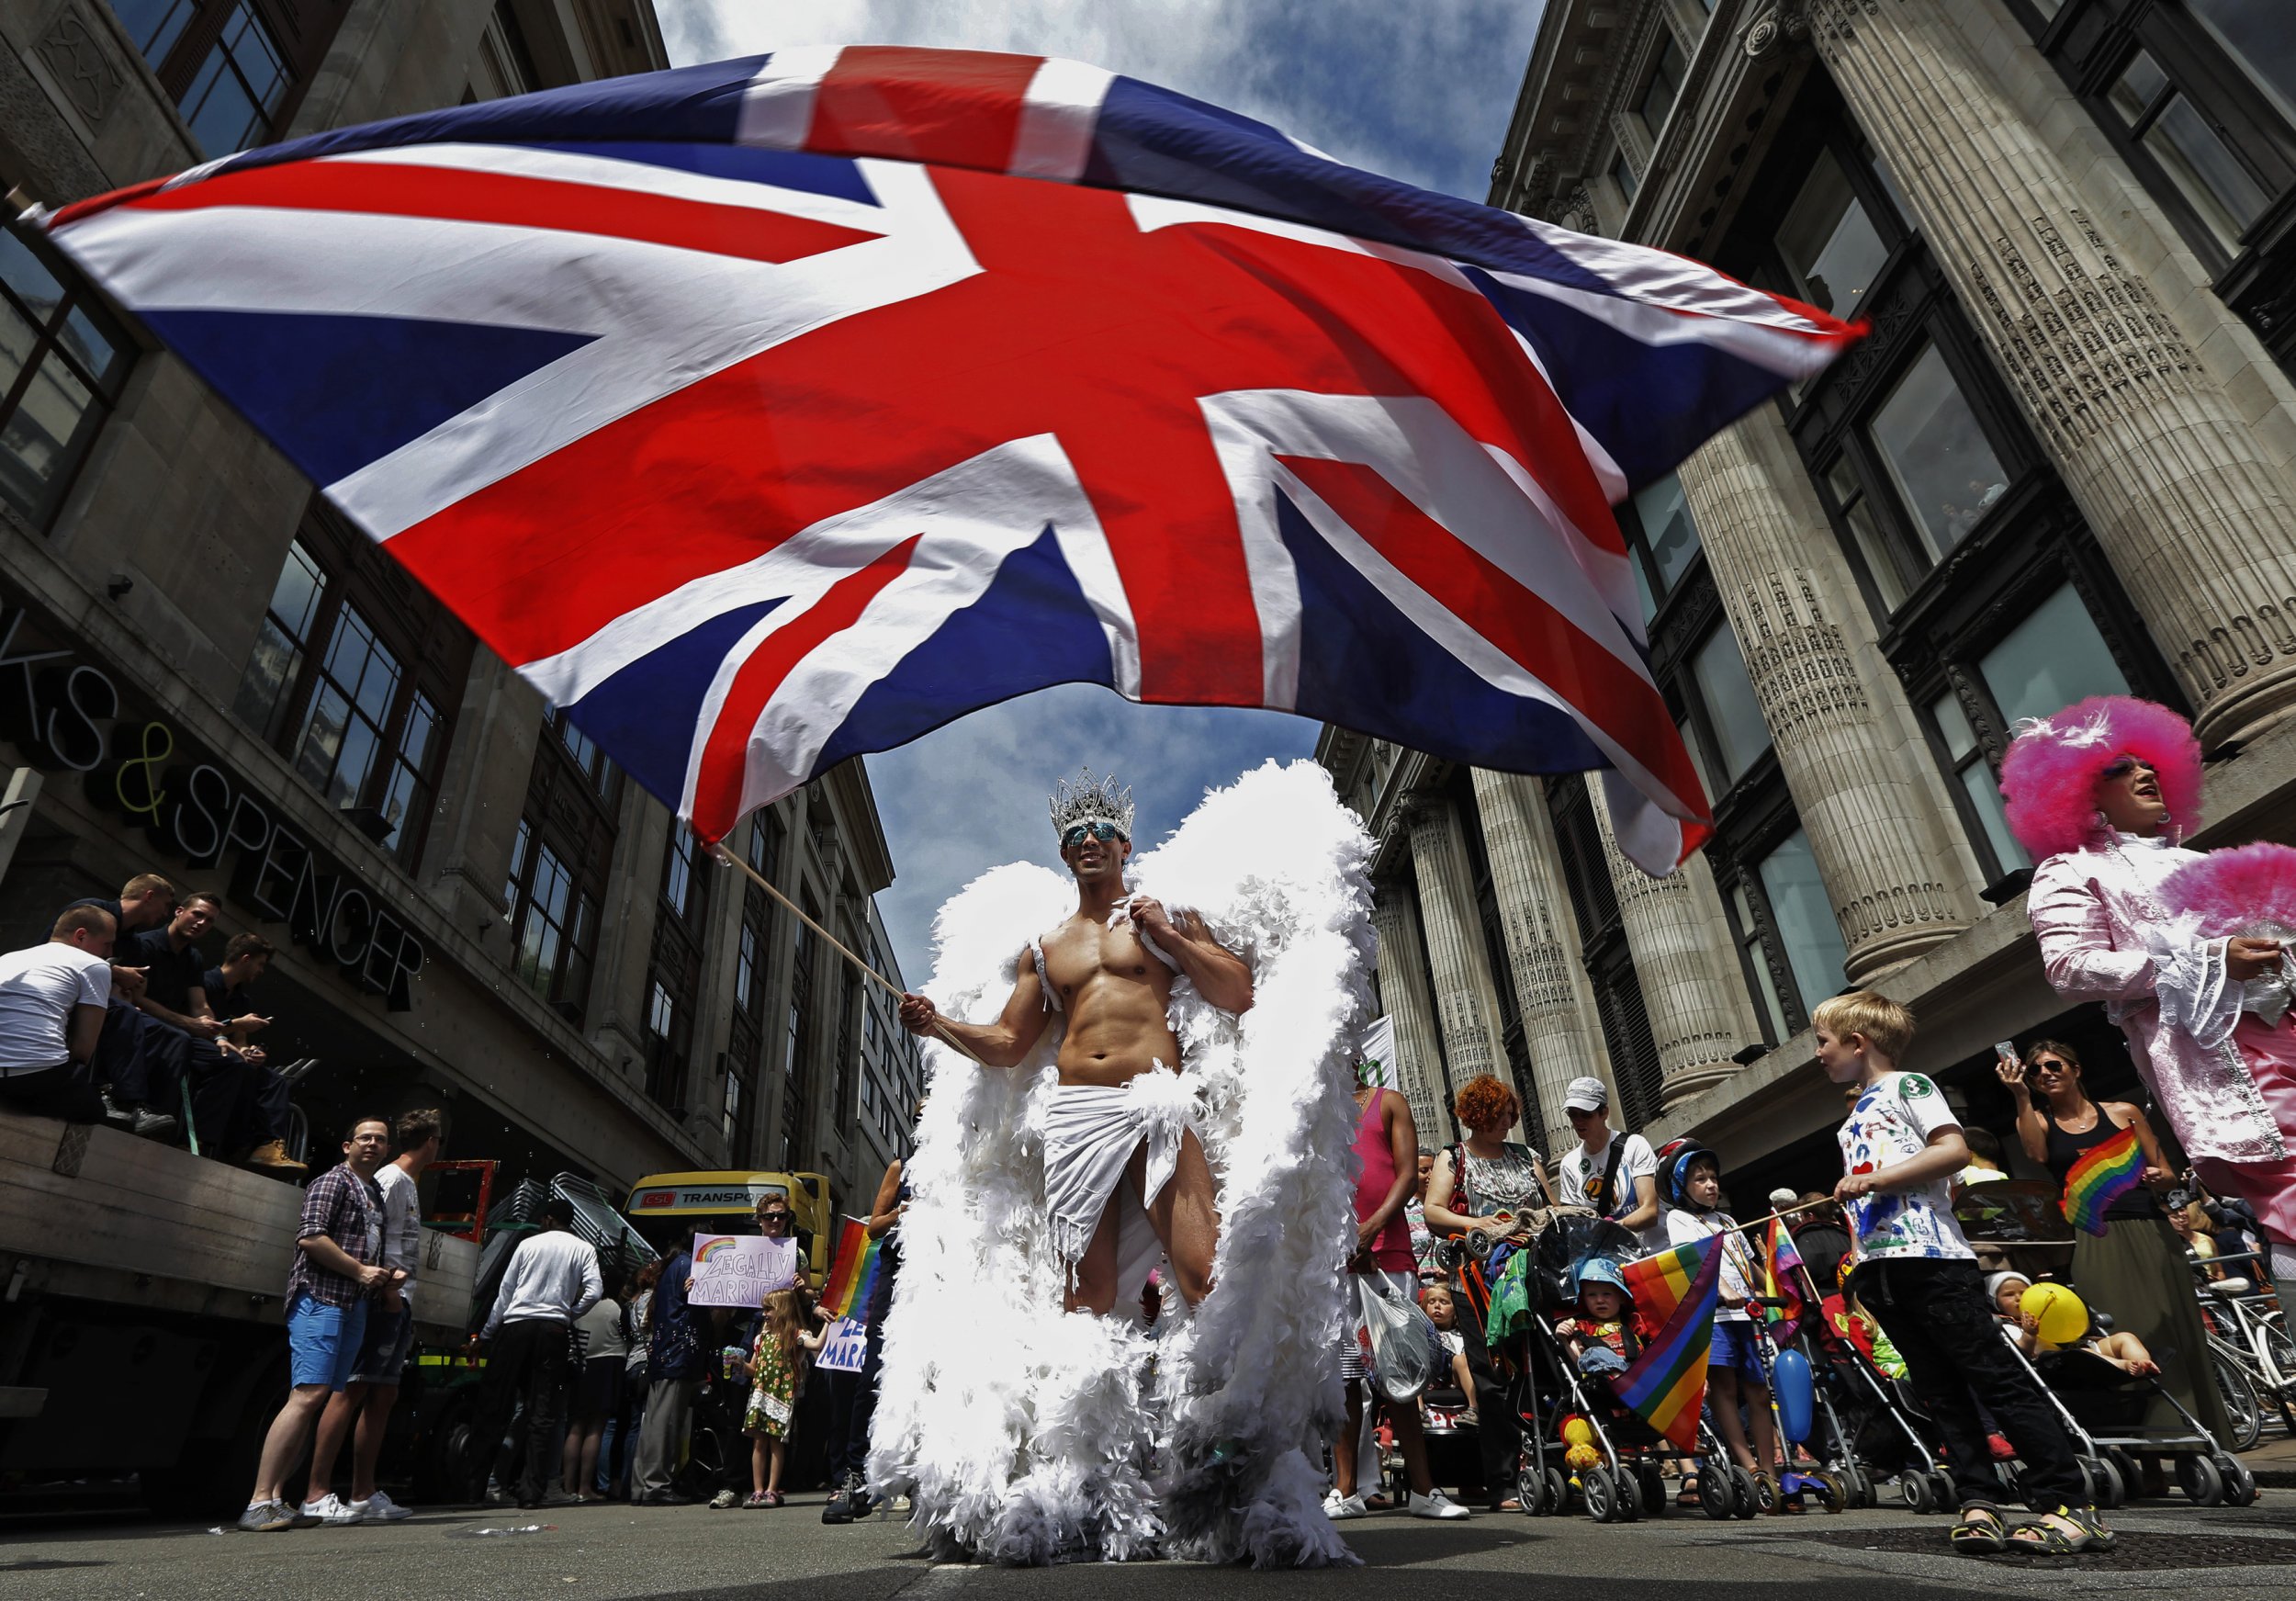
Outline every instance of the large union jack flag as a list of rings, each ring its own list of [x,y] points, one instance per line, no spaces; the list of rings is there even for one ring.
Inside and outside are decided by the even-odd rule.
[[[1585,236],[1361,172],[1227,110],[1066,60],[850,46],[715,63],[411,117],[246,152],[47,216],[51,239],[265,434],[366,531],[643,784],[710,838],[834,762],[905,741],[967,711],[1060,682],[1095,682],[1140,701],[1278,707],[1495,770],[1606,772],[1621,844],[1653,871],[1672,867],[1705,834],[1700,784],[1644,660],[1641,615],[1611,505],[1785,383],[1821,369],[1856,332],[1679,257]]]

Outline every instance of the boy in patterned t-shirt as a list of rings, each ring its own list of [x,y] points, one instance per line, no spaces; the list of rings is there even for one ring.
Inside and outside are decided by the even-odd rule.
[[[2115,1541],[2091,1505],[2066,1431],[2035,1380],[2000,1336],[1974,1256],[1950,1208],[1950,1182],[1969,1159],[1961,1126],[1934,1081],[1896,1065],[1912,1042],[1915,1020],[1905,1007],[1873,991],[1857,991],[1821,1002],[1812,1016],[1817,1059],[1834,1083],[1857,1086],[1860,1093],[1838,1135],[1847,1171],[1836,1189],[1854,1241],[1851,1290],[1902,1355],[1915,1392],[1942,1436],[1963,1516],[1950,1536],[1955,1550],[1982,1556],[2009,1549],[2055,1553],[2110,1550]],[[2027,1466],[2023,1483],[2031,1505],[2044,1516],[2010,1531],[1986,1491],[1998,1483],[1976,1402],[1983,1402]]]

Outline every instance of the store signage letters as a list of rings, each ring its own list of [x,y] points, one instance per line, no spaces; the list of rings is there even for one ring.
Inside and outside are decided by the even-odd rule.
[[[43,770],[80,772],[94,803],[140,823],[156,849],[193,866],[206,868],[231,858],[230,896],[267,922],[286,924],[290,936],[396,1010],[411,1009],[412,982],[427,958],[422,940],[388,910],[383,896],[343,870],[297,833],[238,772],[215,761],[186,757],[172,725],[159,719],[122,720],[122,698],[109,675],[60,649],[24,649],[16,643],[25,612],[0,610],[0,733]]]

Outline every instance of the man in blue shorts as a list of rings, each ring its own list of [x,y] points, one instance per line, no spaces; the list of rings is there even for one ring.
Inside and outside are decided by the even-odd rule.
[[[346,1388],[361,1349],[370,1298],[393,1278],[382,1262],[384,1204],[375,1176],[388,1153],[390,1124],[379,1116],[355,1119],[343,1142],[343,1162],[315,1178],[306,1189],[295,1256],[287,1288],[287,1317],[291,1356],[291,1392],[268,1430],[251,1501],[237,1526],[246,1532],[269,1532],[323,1522],[325,1502],[334,1499],[323,1484],[310,1486],[321,1492],[321,1502],[292,1508],[284,1496],[284,1482],[303,1454],[331,1393]]]

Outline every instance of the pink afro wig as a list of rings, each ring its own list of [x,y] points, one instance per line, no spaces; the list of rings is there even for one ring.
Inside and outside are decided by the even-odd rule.
[[[2296,850],[2277,843],[2260,842],[2212,851],[2176,871],[2161,885],[2162,897],[2172,909],[2198,916],[2201,936],[2212,939],[2269,925],[2296,930]]]
[[[2009,829],[2036,863],[2089,843],[2104,831],[2096,816],[2096,787],[2104,769],[2122,754],[2133,754],[2155,768],[2163,798],[2178,834],[2190,834],[2199,825],[2203,774],[2199,746],[2186,720],[2164,705],[2127,696],[2097,696],[2085,699],[2048,718],[2023,725],[2002,762],[2001,782]]]

